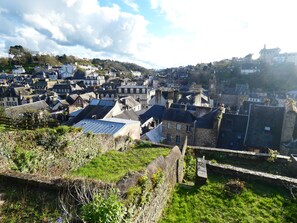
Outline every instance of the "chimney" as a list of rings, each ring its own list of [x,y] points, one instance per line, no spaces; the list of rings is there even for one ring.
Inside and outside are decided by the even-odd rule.
[[[215,120],[213,124],[214,130],[215,128],[218,132],[219,131],[222,118],[223,118],[223,114],[225,113],[225,108],[223,103],[218,109],[218,112]]]
[[[172,103],[173,103],[173,100],[172,99],[168,99],[166,102],[166,106],[165,104],[166,109],[169,109],[170,108]]]
[[[195,93],[194,98],[194,105],[197,106],[201,106],[201,91],[199,91]]]
[[[155,103],[157,104],[161,104],[161,100],[162,92],[160,89],[157,89],[155,92],[155,100],[156,98]]]
[[[169,100],[174,100],[174,91],[168,91],[168,100],[171,99]]]

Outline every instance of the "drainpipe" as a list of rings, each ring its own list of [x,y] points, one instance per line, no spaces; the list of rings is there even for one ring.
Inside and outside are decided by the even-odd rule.
[[[197,120],[195,120],[194,123],[194,129],[193,142],[193,146],[196,146],[196,126],[195,128]]]
[[[249,126],[250,117],[251,109],[252,104],[249,105],[249,110],[247,124],[246,128],[245,135],[243,143],[244,146],[246,142],[246,140],[247,134]]]

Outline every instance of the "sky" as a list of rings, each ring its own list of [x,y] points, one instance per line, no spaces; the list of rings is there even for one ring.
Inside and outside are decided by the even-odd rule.
[[[20,45],[33,51],[56,55],[64,54],[77,56],[83,58],[92,58],[111,59],[126,62],[132,62],[150,68],[161,68],[194,65],[198,63],[217,61],[234,57],[243,57],[252,52],[256,57],[265,44],[267,48],[279,47],[284,52],[297,52],[297,31],[296,27],[297,15],[296,11],[297,5],[296,0],[164,0],[49,0],[0,0],[0,56],[6,56],[10,46]]]

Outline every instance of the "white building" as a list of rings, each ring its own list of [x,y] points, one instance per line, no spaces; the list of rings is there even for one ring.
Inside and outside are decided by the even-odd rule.
[[[65,64],[67,65],[62,65],[59,69],[60,78],[63,79],[70,78],[68,77],[73,77],[75,72],[76,72],[76,66],[71,64]]]
[[[22,67],[24,66],[19,65],[15,65],[13,69],[12,68],[12,73],[15,74],[22,74],[26,72],[24,68]]]
[[[141,103],[142,109],[147,107],[149,102],[149,101],[154,94],[155,91],[148,88],[148,86],[144,86],[128,85],[122,85],[124,86],[119,86],[117,89],[118,95],[120,98],[130,96]]]

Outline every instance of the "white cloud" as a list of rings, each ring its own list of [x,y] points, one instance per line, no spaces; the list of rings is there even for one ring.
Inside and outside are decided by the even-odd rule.
[[[51,46],[52,50],[61,54],[69,48],[80,50],[82,52],[75,52],[76,55],[84,54],[84,52],[88,52],[90,57],[97,55],[116,55],[119,57],[128,55],[135,56],[140,47],[145,44],[144,39],[146,39],[147,32],[146,27],[148,23],[143,16],[130,14],[124,12],[115,4],[110,7],[103,7],[99,5],[97,0],[66,0],[62,1],[58,0],[45,1],[33,0],[30,1],[30,8],[23,1],[13,0],[4,0],[0,2],[1,11],[10,13],[0,14],[0,18],[2,25],[2,29],[0,26],[0,38],[4,40],[7,49],[10,45],[23,44],[28,48],[43,51],[47,49],[47,45]],[[132,5],[133,1],[127,2]],[[38,41],[44,44],[37,44]]]
[[[196,36],[192,41],[191,45],[199,51],[197,52],[189,52],[193,57],[196,54],[204,55],[204,60],[208,60],[219,59],[225,57],[242,56],[246,53],[258,51],[260,46],[261,48],[265,42],[270,47],[280,46],[284,51],[297,51],[297,45],[295,39],[297,39],[297,33],[294,29],[294,25],[297,20],[297,14],[294,12],[296,3],[292,0],[265,0],[261,1],[253,0],[248,1],[230,0],[223,1],[219,0],[211,0],[207,1],[197,0],[187,0],[183,1],[177,0],[151,0],[151,7],[164,15],[166,19],[170,22],[172,27],[186,33],[190,36]]]
[[[295,10],[295,0],[264,0],[260,1],[254,0],[247,1],[239,0],[211,0],[207,1],[197,0],[141,0],[151,2],[151,10],[162,16],[168,21],[171,32],[162,36],[152,33],[148,33],[147,27],[150,22],[143,17],[136,0],[121,0],[135,10],[136,14],[123,12],[119,5],[114,4],[109,7],[102,7],[99,0],[53,0],[49,1],[31,0],[21,0],[0,0],[0,45],[5,43],[6,51],[10,45],[20,44],[29,49],[56,54],[71,54],[84,57],[97,57],[136,62],[150,66],[166,67],[193,64],[244,55],[256,52],[266,43],[268,47],[279,47],[284,51],[297,51],[295,24],[297,17]]]
[[[135,11],[138,12],[139,8],[139,7],[135,2],[134,0],[123,0],[124,3],[130,7]]]

